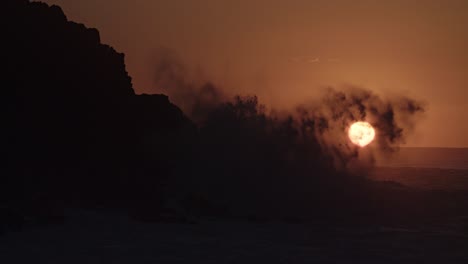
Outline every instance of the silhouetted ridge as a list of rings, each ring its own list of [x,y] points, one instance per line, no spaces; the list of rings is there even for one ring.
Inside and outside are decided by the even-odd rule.
[[[126,71],[124,61],[124,55],[115,51],[112,47],[100,43],[99,32],[95,29],[88,29],[84,25],[68,21],[60,7],[56,6],[48,7],[45,3],[17,1],[8,12],[6,17],[10,18],[5,29],[4,38],[9,51],[6,55],[11,57],[9,68],[20,78],[30,76],[22,79],[24,92],[34,92],[38,93],[53,92],[65,94],[70,94],[69,92],[52,90],[55,87],[62,87],[66,86],[68,91],[74,91],[73,96],[88,96],[91,92],[94,97],[103,96],[128,96],[134,94],[131,83],[131,79]],[[49,82],[49,91],[37,91],[34,87],[38,81]]]
[[[124,55],[101,43],[98,31],[67,20],[60,7],[36,2],[10,0],[1,3],[2,7],[2,60],[1,83],[5,95],[2,99],[4,130],[6,142],[3,150],[8,158],[3,167],[0,202],[15,207],[24,214],[54,215],[46,212],[59,210],[63,204],[121,206],[152,203],[155,210],[161,202],[162,185],[183,159],[179,157],[184,151],[185,138],[191,138],[196,129],[188,118],[163,95],[135,95],[130,78],[125,68]]]

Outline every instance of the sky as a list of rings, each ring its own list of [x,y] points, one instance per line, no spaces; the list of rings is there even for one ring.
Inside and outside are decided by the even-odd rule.
[[[99,29],[103,42],[126,54],[126,65],[137,93],[164,93],[164,87],[157,87],[154,80],[156,65],[162,53],[170,53],[184,63],[192,79],[209,80],[230,94],[256,94],[263,103],[278,109],[288,109],[314,98],[326,86],[342,87],[349,85],[365,87],[385,96],[407,95],[426,103],[427,111],[414,134],[408,138],[407,146],[434,147],[468,147],[468,10],[468,1],[456,0],[394,1],[300,0],[118,0],[46,0],[50,4],[56,4],[62,7],[69,19]]]

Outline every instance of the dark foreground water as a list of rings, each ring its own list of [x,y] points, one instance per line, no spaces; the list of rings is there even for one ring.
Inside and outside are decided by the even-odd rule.
[[[0,237],[0,263],[185,263],[286,263],[464,263],[468,263],[468,212],[462,212],[456,216],[427,224],[415,225],[408,227],[370,226],[350,227],[345,224],[334,224],[332,228],[310,223],[258,222],[198,219],[191,224],[161,223],[143,223],[130,220],[125,214],[72,210],[68,213],[65,224],[45,227],[27,227],[20,232],[10,232]],[[395,181],[411,187],[426,189],[440,189],[452,191],[468,191],[468,149],[403,149],[398,155],[373,171],[372,175],[376,180]]]
[[[122,216],[109,214],[88,212],[75,212],[67,223],[61,226],[47,227],[16,233],[11,233],[0,238],[0,255],[3,263],[217,263],[308,263],[468,263],[468,233],[449,225],[429,228],[422,227],[409,229],[380,227],[340,228],[325,228],[308,224],[230,222],[222,221],[201,221],[197,224],[142,223],[134,222]]]

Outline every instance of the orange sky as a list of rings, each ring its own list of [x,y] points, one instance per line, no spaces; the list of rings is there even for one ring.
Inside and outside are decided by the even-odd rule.
[[[231,93],[257,94],[263,102],[276,107],[286,108],[306,101],[324,86],[350,84],[362,86],[383,94],[404,94],[428,102],[428,111],[417,132],[408,142],[413,146],[468,147],[468,17],[468,1],[456,0],[394,1],[264,0],[112,0],[46,0],[47,3],[60,5],[70,19],[100,29],[102,41],[125,53],[127,66],[137,92],[155,93],[161,90],[154,85],[152,72],[155,66],[155,59],[162,47],[169,48],[195,72],[202,72],[203,78],[211,80]]]

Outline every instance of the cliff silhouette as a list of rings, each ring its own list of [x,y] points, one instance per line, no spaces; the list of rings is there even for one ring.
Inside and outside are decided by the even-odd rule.
[[[3,15],[2,68],[1,75],[3,91],[2,101],[4,145],[3,150],[5,154],[1,189],[1,202],[26,214],[53,214],[67,203],[91,206],[139,203],[143,201],[160,201],[160,187],[171,172],[178,155],[184,152],[182,144],[195,133],[195,127],[177,106],[173,105],[165,95],[136,95],[132,87],[131,79],[125,69],[124,54],[119,53],[109,46],[101,43],[98,30],[68,20],[60,7],[37,2],[7,0],[2,3]]]

